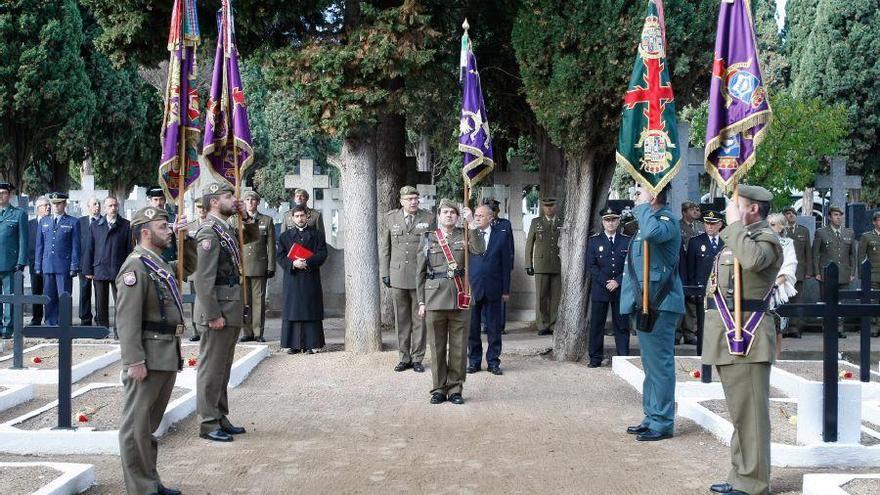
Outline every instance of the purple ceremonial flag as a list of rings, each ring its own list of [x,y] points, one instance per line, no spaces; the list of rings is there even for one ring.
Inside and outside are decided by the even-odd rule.
[[[462,175],[469,187],[474,186],[494,169],[493,153],[487,115],[475,56],[465,26],[465,32],[462,38],[462,64],[460,76],[463,87],[462,105],[460,123],[459,151],[464,152]]]
[[[745,175],[756,160],[755,151],[766,136],[772,117],[772,113],[766,91],[763,84],[749,0],[721,0],[710,91],[708,122],[706,132],[705,165],[708,172],[725,190],[731,188]]]
[[[235,34],[232,8],[228,0],[223,0],[221,9],[218,13],[218,42],[209,100],[206,109],[206,121],[203,150],[202,155],[215,174],[236,186],[236,167],[239,171],[239,178],[243,179],[246,171],[253,162],[252,140],[238,63],[238,53],[235,44]]]
[[[184,171],[183,193],[198,179],[200,172],[198,152],[201,121],[196,80],[197,76],[195,54],[196,48],[199,43],[199,32],[195,0],[175,0],[171,21],[168,45],[170,56],[168,71],[168,77],[164,99],[165,107],[160,139],[162,144],[162,156],[159,168],[159,182],[166,195],[176,199],[180,192],[180,169],[183,161]]]

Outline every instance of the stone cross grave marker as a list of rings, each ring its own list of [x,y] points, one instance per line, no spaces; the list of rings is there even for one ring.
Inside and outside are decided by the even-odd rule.
[[[299,174],[288,174],[284,176],[284,186],[286,190],[292,190],[298,188],[306,190],[309,194],[311,199],[315,198],[314,189],[326,189],[330,187],[330,179],[328,175],[322,174],[316,175],[314,172],[314,161],[311,159],[301,159],[299,165]]]
[[[515,157],[510,161],[510,170],[505,172],[498,171],[494,173],[494,181],[496,185],[503,185],[509,187],[507,206],[508,217],[514,230],[524,230],[523,219],[523,192],[526,186],[541,184],[538,172],[531,172],[522,170],[522,162],[521,158]],[[503,203],[501,198],[497,197],[495,198]]]
[[[689,146],[690,125],[686,122],[679,122],[678,127],[679,145],[682,166],[681,171],[671,180],[668,198],[670,206],[674,212],[678,212],[682,202],[690,200],[701,204],[700,176],[705,173],[704,148],[693,148]]]
[[[74,339],[83,338],[104,338],[108,336],[110,330],[106,327],[96,326],[72,326],[72,299],[70,294],[65,292],[59,298],[59,325],[33,326],[25,327],[22,332],[25,336],[41,338],[57,339],[59,348],[58,355],[58,424],[57,429],[72,429],[71,393],[72,383],[72,345]],[[48,296],[39,296],[44,303],[48,302]]]
[[[862,186],[862,178],[859,176],[854,176],[846,175],[846,171],[847,163],[845,159],[840,157],[834,157],[831,162],[831,171],[830,175],[821,175],[816,177],[816,189],[831,189],[831,205],[838,206],[842,208],[846,205],[846,195],[849,190],[860,190]]]
[[[0,295],[0,302],[4,305],[9,304],[12,310],[11,315],[13,326],[13,364],[12,369],[18,370],[23,369],[23,334],[24,306],[32,304],[43,304],[46,299],[41,295],[29,295],[24,293],[24,276],[22,271],[17,271],[13,276],[13,294],[6,294]]]
[[[431,211],[433,211],[436,205],[436,198],[437,190],[436,185],[428,184],[417,184],[416,188],[420,196],[420,208]]]
[[[81,189],[75,190],[71,190],[69,193],[69,202],[75,204],[79,209],[82,214],[85,214],[87,201],[93,197],[101,201],[102,201],[109,196],[109,191],[104,189],[98,190],[95,189],[95,181],[93,175],[83,175],[81,178]]]

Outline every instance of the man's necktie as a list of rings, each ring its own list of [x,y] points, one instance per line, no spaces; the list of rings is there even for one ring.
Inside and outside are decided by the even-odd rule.
[[[608,240],[611,245],[613,245],[614,241],[614,237],[609,235]]]
[[[413,219],[413,215],[408,215],[405,217],[405,221],[407,229],[410,230],[412,229]]]
[[[718,248],[717,239],[713,237],[711,240],[711,244],[713,249],[713,252],[717,252]]]

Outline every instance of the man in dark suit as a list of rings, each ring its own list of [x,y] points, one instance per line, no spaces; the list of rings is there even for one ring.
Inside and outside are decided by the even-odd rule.
[[[80,253],[85,253],[89,248],[91,226],[101,219],[101,203],[95,198],[90,198],[87,203],[87,214],[78,219],[79,224],[80,242]],[[93,321],[92,302],[92,280],[88,279],[83,271],[79,276],[79,286],[80,290],[79,307],[79,316],[82,325],[91,325]]]
[[[132,250],[131,231],[129,221],[118,216],[118,200],[113,197],[107,197],[104,202],[105,216],[100,218],[90,226],[89,241],[86,249],[83,253],[82,272],[86,279],[94,283],[96,304],[95,323],[100,326],[110,326],[109,319],[109,299],[111,290],[116,302],[116,287],[115,280],[120,268]]]
[[[626,259],[631,237],[617,233],[620,222],[620,214],[612,208],[605,208],[601,213],[604,230],[592,236],[588,241],[586,265],[591,274],[591,288],[590,292],[591,306],[588,348],[589,362],[588,367],[593,368],[601,366],[604,356],[604,328],[609,307],[611,306],[616,352],[620,356],[629,356],[629,341],[628,318],[619,313],[620,295],[620,285],[622,280],[624,263]]]
[[[35,295],[43,295],[43,277],[35,272],[35,261],[36,243],[39,221],[50,213],[50,203],[46,197],[41,196],[34,202],[35,218],[29,220],[28,225],[28,264],[31,287],[31,293]],[[42,324],[43,318],[43,304],[34,304],[32,307],[32,318],[30,322],[30,326],[38,326]]]
[[[491,221],[492,228],[501,228],[506,229],[509,233],[513,231],[511,222],[507,219],[500,217],[500,202],[490,197],[482,199],[482,204],[487,206],[491,209],[493,217]],[[506,301],[502,302],[501,325],[501,334],[506,336]],[[514,240],[512,235],[509,236],[508,248],[511,259],[511,266],[513,266],[515,254]],[[486,334],[485,325],[486,317],[484,313],[483,318],[483,324],[482,333]]]
[[[500,358],[502,344],[501,337],[503,314],[502,303],[509,300],[510,294],[512,264],[513,260],[510,251],[511,242],[509,238],[512,234],[511,230],[501,225],[491,225],[494,217],[490,206],[480,205],[473,214],[473,220],[475,227],[469,235],[480,236],[481,245],[486,247],[482,255],[470,257],[468,277],[472,292],[471,315],[468,345],[469,349],[467,373],[474,373],[480,370],[483,355],[480,331],[481,323],[485,323],[488,341],[486,359],[489,371],[496,375],[501,375]],[[470,209],[464,209],[465,218],[469,218],[471,214]],[[486,308],[484,317],[482,308]]]
[[[45,322],[49,325],[58,325],[58,300],[61,293],[72,293],[72,279],[80,270],[80,240],[79,223],[76,218],[66,214],[66,204],[68,196],[64,193],[54,192],[49,195],[49,200],[52,205],[52,215],[40,219],[36,242],[35,263],[35,273],[42,275],[44,282],[44,289],[48,299],[45,309]]]

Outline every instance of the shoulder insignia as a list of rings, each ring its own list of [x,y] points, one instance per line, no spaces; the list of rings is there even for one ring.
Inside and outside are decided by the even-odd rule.
[[[130,287],[135,285],[137,282],[137,276],[134,271],[130,271],[124,273],[122,278],[125,285]]]
[[[671,221],[670,217],[664,215],[660,215],[659,218],[660,220],[667,221]]]
[[[598,237],[600,234],[600,232],[597,232],[595,233],[590,237]]]
[[[211,239],[203,239],[199,244],[201,248],[202,249],[206,251],[210,251],[212,247],[212,244]]]

